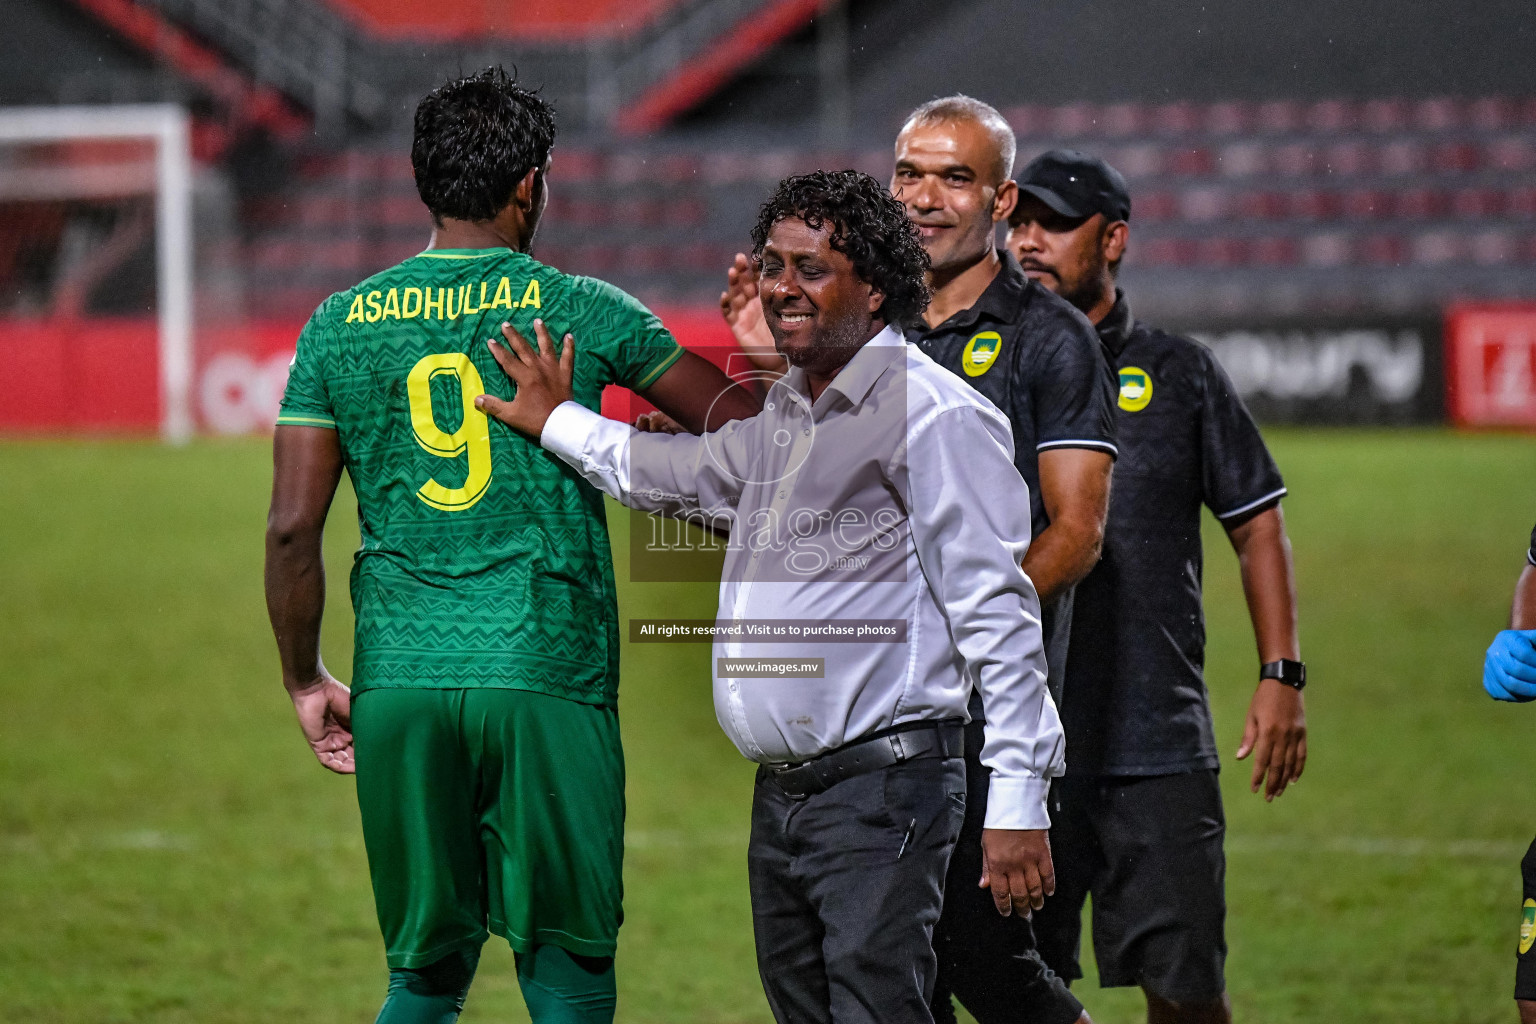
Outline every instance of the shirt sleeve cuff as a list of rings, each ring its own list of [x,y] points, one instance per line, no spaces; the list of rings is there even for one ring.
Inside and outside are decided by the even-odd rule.
[[[994,774],[990,780],[984,827],[990,829],[1041,830],[1050,828],[1050,820],[1046,804],[1050,786],[1049,780],[1036,777],[1004,778]]]
[[[540,436],[540,444],[546,449],[568,461],[579,461],[593,433],[594,421],[600,421],[602,416],[572,400],[567,400],[554,409],[547,419]]]
[[[277,425],[307,426],[336,429],[337,425],[333,417],[324,414],[283,411],[279,415],[276,421]]]

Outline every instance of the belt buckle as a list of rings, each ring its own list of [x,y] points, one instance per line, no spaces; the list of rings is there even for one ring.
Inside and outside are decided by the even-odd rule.
[[[781,780],[791,773],[805,768],[809,762],[800,762],[798,763],[783,763],[767,765],[770,777],[775,781],[781,791],[789,798],[795,800],[803,800],[812,795],[812,791],[792,792],[784,786]]]

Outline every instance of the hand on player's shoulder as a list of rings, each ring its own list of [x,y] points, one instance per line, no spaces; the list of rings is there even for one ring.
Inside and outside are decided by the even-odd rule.
[[[538,345],[532,345],[509,323],[502,323],[503,344],[493,339],[487,343],[498,364],[518,388],[510,402],[485,394],[476,399],[476,407],[501,422],[535,438],[542,433],[545,422],[556,407],[573,397],[575,338],[567,332],[558,353],[544,320],[536,319],[533,326]]]

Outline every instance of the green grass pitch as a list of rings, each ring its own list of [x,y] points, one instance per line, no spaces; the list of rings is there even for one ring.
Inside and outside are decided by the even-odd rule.
[[[307,753],[281,690],[261,599],[260,568],[269,467],[266,443],[248,440],[169,449],[146,443],[9,442],[0,446],[0,1021],[15,1022],[370,1022],[383,992],[384,972],[350,781],[324,773]],[[1423,432],[1272,432],[1274,448],[1294,494],[1285,505],[1297,553],[1312,751],[1306,778],[1273,806],[1246,793],[1246,768],[1229,763],[1223,776],[1229,816],[1230,987],[1240,1022],[1480,1024],[1513,1020],[1510,992],[1519,912],[1518,860],[1536,827],[1536,709],[1494,704],[1479,689],[1481,653],[1504,619],[1536,506],[1536,450],[1528,438]],[[753,963],[743,857],[752,771],[720,734],[710,706],[706,647],[650,645],[626,649],[621,704],[629,763],[627,915],[620,948],[620,1021],[665,1024],[768,1022]],[[1232,557],[1220,533],[1207,529],[1210,671],[1222,751],[1235,750],[1256,664]],[[345,679],[351,658],[345,567],[357,532],[345,491],[327,536],[332,580],[325,644],[331,668]],[[463,1020],[469,1023],[525,1020],[506,948],[492,940]],[[621,585],[622,615],[711,616],[712,586]],[[1098,990],[1091,977],[1078,991],[1100,1024],[1123,1024],[1141,1017],[1135,992]]]

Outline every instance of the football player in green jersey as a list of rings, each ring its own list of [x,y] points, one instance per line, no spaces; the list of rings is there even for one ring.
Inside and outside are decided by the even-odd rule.
[[[488,932],[506,937],[517,955],[518,978],[534,1022],[611,1022],[614,1010],[613,956],[621,915],[623,767],[616,710],[618,638],[612,563],[601,495],[559,460],[474,408],[478,394],[512,395],[485,343],[506,322],[531,336],[534,322],[584,339],[575,370],[577,399],[596,410],[606,384],[630,387],[694,432],[757,413],[759,402],[704,359],[683,351],[652,313],[612,285],[559,272],[528,255],[545,204],[555,122],[549,105],[495,68],[444,85],[426,97],[416,111],[412,158],[416,182],[436,227],[427,250],[322,303],[302,332],[275,433],[273,495],[267,530],[266,595],[287,689],[314,754],[331,771],[356,774],[364,837],[391,976],[380,1024],[445,1024],[457,1018]],[[352,691],[327,673],[318,655],[324,583],[320,535],[344,466],[356,491],[362,540],[350,578],[357,627]]]

